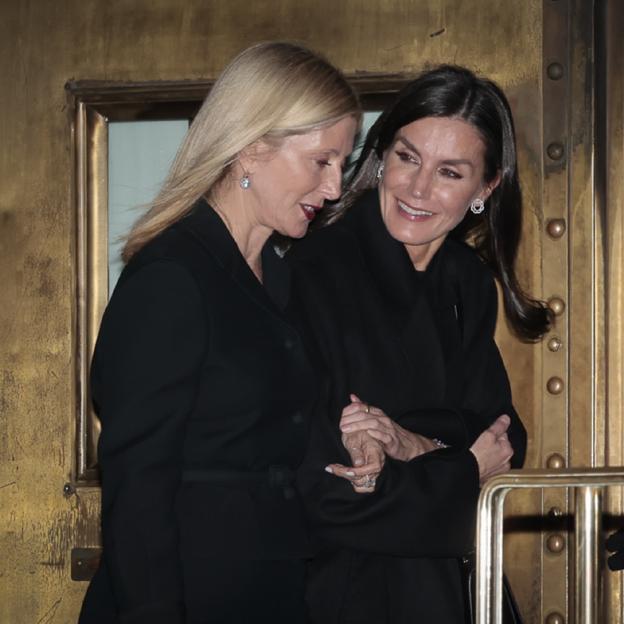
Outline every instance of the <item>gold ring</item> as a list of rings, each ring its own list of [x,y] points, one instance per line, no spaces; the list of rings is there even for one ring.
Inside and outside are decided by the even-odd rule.
[[[370,405],[367,404],[365,408],[366,413],[370,413]]]

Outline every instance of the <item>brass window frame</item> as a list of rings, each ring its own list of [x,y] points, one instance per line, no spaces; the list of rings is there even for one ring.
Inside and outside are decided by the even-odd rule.
[[[91,403],[89,385],[90,363],[102,315],[108,300],[108,123],[118,121],[192,119],[214,82],[210,80],[131,83],[80,80],[68,82],[65,87],[69,103],[74,168],[73,177],[73,201],[75,209],[75,291],[74,322],[76,398],[75,472],[72,478],[75,486],[89,487],[100,485],[96,459],[99,424]],[[399,90],[413,78],[403,74],[366,74],[346,76],[360,97],[364,110],[382,110]]]

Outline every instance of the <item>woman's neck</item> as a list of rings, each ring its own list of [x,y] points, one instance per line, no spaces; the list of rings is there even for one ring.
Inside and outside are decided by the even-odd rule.
[[[212,193],[208,200],[210,204],[220,217],[234,240],[241,254],[260,282],[262,282],[262,272],[261,251],[272,232],[271,228],[259,223],[252,205],[248,198],[244,195],[245,191],[233,186]]]

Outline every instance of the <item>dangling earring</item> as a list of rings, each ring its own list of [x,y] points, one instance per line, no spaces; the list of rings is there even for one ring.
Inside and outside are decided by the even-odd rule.
[[[382,162],[381,161],[378,167],[376,175],[377,181],[381,181],[383,177],[384,169],[384,163]]]
[[[241,188],[245,190],[249,188],[251,186],[251,182],[248,174],[245,172],[243,176],[240,178],[239,183]]]
[[[484,211],[485,207],[484,202],[481,198],[476,198],[471,202],[470,207],[471,212],[475,214],[476,215],[480,214]]]

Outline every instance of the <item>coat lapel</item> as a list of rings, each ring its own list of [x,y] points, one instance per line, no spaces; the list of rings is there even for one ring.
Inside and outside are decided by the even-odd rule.
[[[243,257],[229,231],[219,216],[204,199],[200,199],[187,216],[180,221],[179,225],[196,238],[224,269],[245,294],[270,313],[285,321],[283,312],[289,299],[290,285],[290,272],[287,264],[277,255],[271,238],[262,249],[262,258],[264,278],[264,284],[260,283]]]
[[[443,344],[440,337],[428,285],[431,280],[429,274],[439,260],[436,255],[426,272],[416,272],[403,244],[395,240],[388,232],[382,219],[376,190],[366,192],[358,203],[349,212],[344,218],[345,226],[355,228],[361,243],[364,260],[390,317],[396,325],[398,341],[398,346],[412,366],[421,386],[428,389],[430,397],[440,399],[446,395],[446,370]]]

